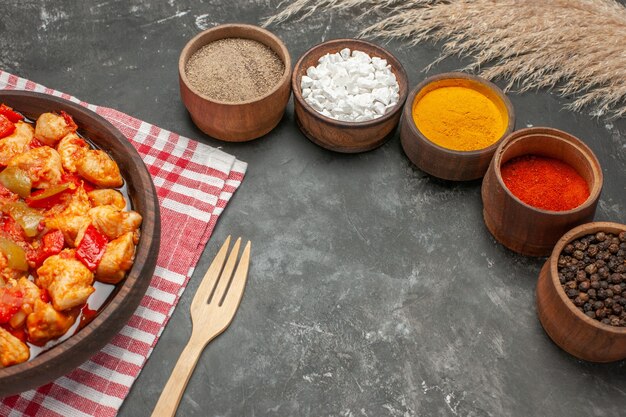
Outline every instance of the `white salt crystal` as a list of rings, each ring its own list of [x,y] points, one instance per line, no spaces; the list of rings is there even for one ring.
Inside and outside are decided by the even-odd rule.
[[[301,87],[304,89],[309,89],[313,84],[313,79],[308,76],[304,75],[306,76],[302,76],[301,83]]]
[[[379,115],[384,115],[386,109],[385,104],[384,104],[381,102],[375,102],[373,106],[374,107],[374,111]]]
[[[391,67],[385,59],[370,56],[364,52],[356,50],[352,51],[347,47],[338,52],[322,56],[318,61],[318,66],[307,68],[307,75],[302,77],[301,86],[303,98],[312,108],[328,117],[346,121],[366,121],[382,116],[385,112],[396,105],[399,99],[399,88],[395,75],[391,72]]]
[[[372,90],[372,94],[375,100],[379,101],[380,102],[384,105],[388,105],[390,103],[392,91],[388,88],[383,87],[381,88],[376,88]]]

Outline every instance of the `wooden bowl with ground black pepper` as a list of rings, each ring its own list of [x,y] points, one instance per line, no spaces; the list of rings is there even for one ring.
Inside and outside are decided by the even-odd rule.
[[[291,59],[288,50],[282,41],[269,31],[256,26],[244,24],[224,24],[202,32],[189,41],[182,51],[179,60],[179,81],[181,98],[196,126],[206,134],[220,140],[234,142],[247,141],[261,137],[271,131],[281,120],[290,96]]]
[[[400,130],[401,144],[406,155],[416,167],[435,177],[452,181],[464,181],[475,180],[483,177],[498,145],[515,128],[515,115],[512,104],[503,92],[494,84],[480,77],[459,72],[450,72],[429,77],[412,90],[404,107]]]
[[[505,138],[498,146],[483,180],[481,191],[483,206],[483,216],[486,227],[499,242],[514,252],[530,256],[546,256],[550,254],[555,244],[564,233],[576,226],[593,220],[603,184],[603,177],[600,165],[592,150],[579,139],[561,130],[543,127],[534,127],[516,131]],[[576,189],[570,189],[570,180],[579,179],[586,187],[585,193],[580,198],[579,203],[571,206],[550,208],[541,208],[522,200],[519,195],[514,194],[506,183],[510,179],[515,180],[523,186],[523,191],[531,191],[537,189],[537,197],[543,191],[547,191],[564,200]],[[573,176],[553,184],[551,176],[543,175],[532,166],[528,176],[528,183],[521,181],[526,178],[521,171],[512,171],[513,176],[503,175],[508,164],[518,161],[524,162],[527,157],[537,161],[548,161],[560,164],[568,167]],[[544,198],[543,203],[555,203]]]
[[[626,358],[626,260],[626,225],[608,222],[594,222],[581,225],[569,231],[558,241],[540,273],[536,291],[536,300],[538,316],[543,327],[550,338],[561,348],[576,357],[590,362],[611,362]]]

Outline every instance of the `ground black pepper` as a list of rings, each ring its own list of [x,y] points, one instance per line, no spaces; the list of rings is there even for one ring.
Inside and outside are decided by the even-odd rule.
[[[565,293],[577,308],[589,317],[607,325],[626,328],[626,232],[622,232],[617,235],[611,233],[599,232],[578,239],[566,245],[557,261],[559,280]]]
[[[248,39],[236,38],[228,38],[212,42],[202,47],[191,56],[185,67],[185,73],[191,85],[202,94],[214,100],[233,103],[243,102],[263,96],[278,84],[285,71],[285,66],[280,58],[272,49],[257,41]]]

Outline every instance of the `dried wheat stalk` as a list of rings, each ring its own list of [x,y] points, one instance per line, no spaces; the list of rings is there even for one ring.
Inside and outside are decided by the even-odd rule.
[[[388,17],[365,29],[361,35],[400,38],[414,44],[423,41],[443,41],[443,53],[431,66],[451,55],[470,56],[473,62],[463,70],[478,72],[488,79],[504,79],[508,81],[507,90],[518,87],[519,91],[541,88],[555,88],[563,95],[573,95],[577,98],[569,107],[578,110],[586,106],[594,107],[594,114],[615,118],[626,116],[626,7],[613,0],[342,0],[296,0],[265,23],[272,24],[298,15],[303,18],[317,11],[332,8],[344,9],[359,7],[380,12]]]

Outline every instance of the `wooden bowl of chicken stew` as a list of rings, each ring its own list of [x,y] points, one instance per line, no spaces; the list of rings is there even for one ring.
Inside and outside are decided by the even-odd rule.
[[[18,91],[0,91],[0,264],[0,397],[35,388],[69,372],[97,352],[119,332],[135,310],[146,291],[155,268],[160,238],[160,218],[155,189],[148,171],[139,155],[126,138],[108,121],[86,108],[63,99],[39,93]]]

